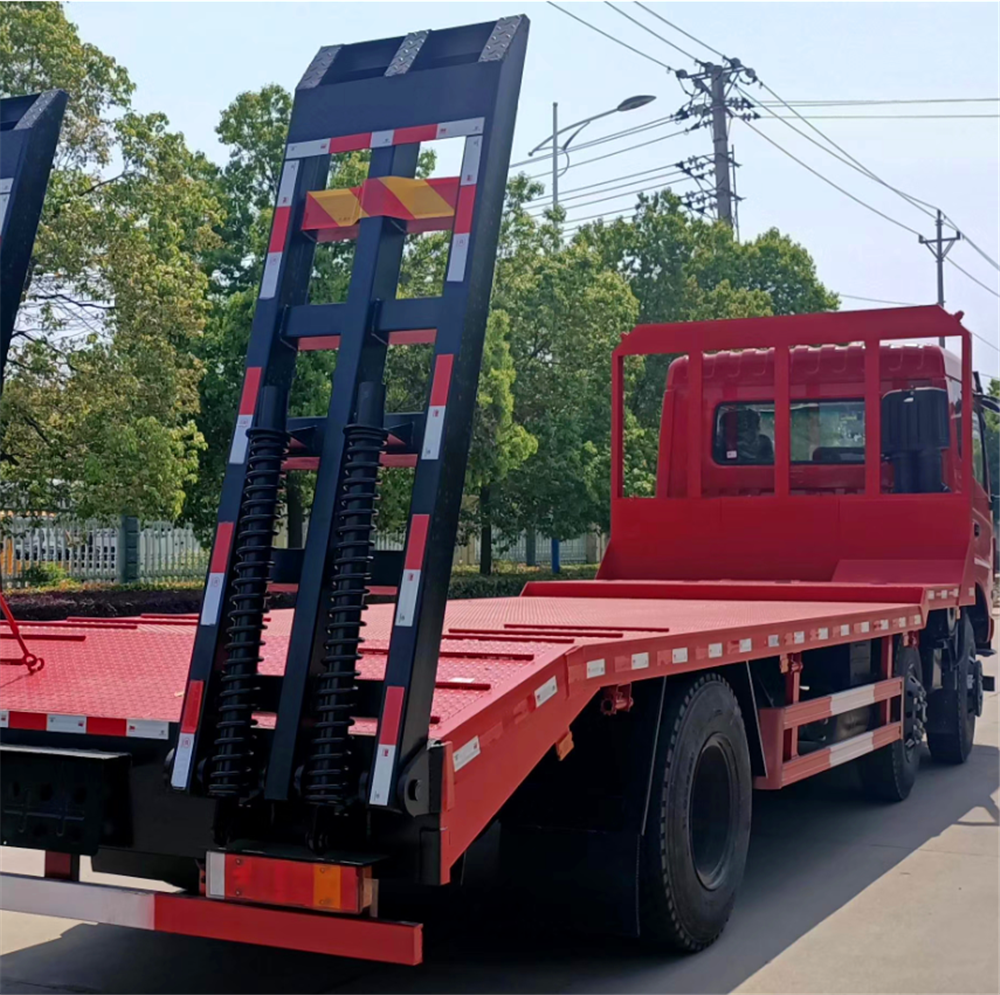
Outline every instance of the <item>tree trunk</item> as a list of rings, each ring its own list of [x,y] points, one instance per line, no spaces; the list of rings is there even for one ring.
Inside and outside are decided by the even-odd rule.
[[[526,566],[531,567],[537,566],[537,534],[533,528],[529,528],[526,532],[525,541],[525,554]]]
[[[492,571],[492,526],[490,514],[490,489],[488,485],[484,485],[480,490],[479,500],[480,504],[480,518],[481,522],[480,535],[480,573],[484,575],[490,575]]]

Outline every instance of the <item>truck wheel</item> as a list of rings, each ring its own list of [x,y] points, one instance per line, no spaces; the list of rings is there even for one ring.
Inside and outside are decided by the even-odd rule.
[[[739,705],[728,683],[717,673],[708,673],[677,687],[667,702],[661,722],[652,782],[653,788],[640,865],[640,932],[644,939],[692,953],[709,945],[720,935],[731,913],[744,872],[750,832],[752,785],[749,752]]]
[[[862,787],[869,797],[883,801],[898,802],[907,799],[915,782],[919,767],[920,743],[924,736],[926,712],[926,696],[921,680],[921,664],[919,652],[916,647],[899,647],[895,654],[894,674],[903,678],[902,721],[902,739],[864,756],[858,762]]]
[[[972,750],[977,712],[977,693],[975,677],[978,665],[972,622],[968,610],[963,610],[959,623],[953,686],[935,691],[929,696],[928,708],[927,741],[932,756],[936,761],[957,765],[965,762]]]

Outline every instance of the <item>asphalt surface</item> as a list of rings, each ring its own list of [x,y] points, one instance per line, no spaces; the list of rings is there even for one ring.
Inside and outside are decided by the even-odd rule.
[[[989,694],[969,762],[956,768],[934,764],[926,754],[911,798],[899,805],[874,805],[861,797],[850,765],[776,793],[755,793],[753,831],[746,878],[734,916],[720,941],[694,957],[657,956],[631,943],[582,937],[555,938],[499,926],[484,915],[467,917],[458,936],[451,927],[429,925],[422,968],[400,968],[13,913],[0,913],[0,990],[6,993],[399,992],[804,992],[996,993],[1000,988],[998,950],[1000,753],[998,749],[998,696]],[[0,863],[6,871],[41,873],[40,854],[4,849]],[[996,656],[986,662],[986,672],[997,674]],[[84,879],[113,881],[86,871]]]

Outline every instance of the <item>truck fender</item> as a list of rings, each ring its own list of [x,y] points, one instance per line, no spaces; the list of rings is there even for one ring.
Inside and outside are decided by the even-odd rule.
[[[766,777],[767,773],[765,756],[753,683],[749,662],[745,661],[722,668],[720,672],[730,685],[738,701],[746,734],[751,764],[751,771],[754,777]]]

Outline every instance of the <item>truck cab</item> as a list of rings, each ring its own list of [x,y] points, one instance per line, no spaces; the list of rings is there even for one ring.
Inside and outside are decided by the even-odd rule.
[[[613,491],[612,540],[600,577],[628,577],[637,568],[657,579],[720,579],[881,583],[946,582],[960,587],[973,619],[978,646],[988,647],[992,634],[990,606],[997,562],[983,412],[973,376],[963,383],[963,358],[937,344],[913,344],[898,337],[916,337],[923,323],[960,330],[960,319],[933,307],[704,323],[698,343],[702,350],[676,354],[668,367],[662,404],[654,497],[644,498]],[[625,338],[619,352],[629,355],[639,332],[645,356],[668,351],[669,330],[692,326],[644,326]],[[963,422],[963,398],[968,397],[969,424]],[[663,537],[664,543],[649,545],[650,531]],[[851,341],[869,329],[873,338]]]

